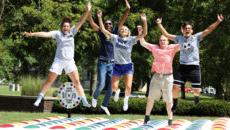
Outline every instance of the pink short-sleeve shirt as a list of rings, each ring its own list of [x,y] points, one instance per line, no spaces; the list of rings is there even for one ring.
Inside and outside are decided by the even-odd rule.
[[[168,45],[168,47],[164,49],[162,49],[158,46],[160,45],[149,44],[146,46],[149,51],[153,53],[152,54],[154,58],[154,60],[152,66],[152,72],[163,74],[168,74],[173,72],[172,66],[174,55],[175,57],[176,51],[177,53],[180,49],[180,48],[179,44],[172,44]]]

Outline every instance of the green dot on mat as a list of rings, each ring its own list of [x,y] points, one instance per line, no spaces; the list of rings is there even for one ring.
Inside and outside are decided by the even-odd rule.
[[[39,126],[35,125],[29,125],[24,127],[25,128],[32,128],[30,129],[35,128],[41,128]]]
[[[81,127],[79,128],[74,129],[76,130],[91,130],[91,128],[87,127]]]
[[[144,130],[140,128],[132,128],[134,129],[130,129],[133,130]]]

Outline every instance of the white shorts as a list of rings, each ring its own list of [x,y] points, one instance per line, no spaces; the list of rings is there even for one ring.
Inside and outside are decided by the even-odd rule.
[[[66,74],[67,74],[77,70],[77,68],[75,64],[75,61],[73,60],[68,61],[54,60],[54,62],[52,64],[51,68],[48,70],[55,73],[59,75],[62,74],[63,68]]]
[[[173,75],[171,74],[163,75],[155,73],[152,78],[150,83],[149,94],[148,98],[155,100],[159,100],[160,99],[162,94],[163,94],[163,100],[166,102],[172,103],[172,96],[173,80]]]

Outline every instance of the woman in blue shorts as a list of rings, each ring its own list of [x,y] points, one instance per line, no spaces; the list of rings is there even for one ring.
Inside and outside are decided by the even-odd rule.
[[[134,69],[133,64],[131,58],[131,54],[133,45],[135,45],[138,39],[147,35],[147,21],[146,16],[145,14],[141,14],[141,20],[143,24],[143,34],[139,36],[130,36],[131,34],[129,28],[126,26],[122,26],[118,31],[118,35],[113,34],[105,29],[105,28],[102,21],[102,12],[98,11],[97,15],[98,15],[99,24],[101,28],[101,30],[111,42],[113,44],[114,48],[114,55],[115,63],[113,69],[112,84],[112,88],[115,93],[114,100],[118,102],[119,97],[120,89],[118,88],[121,75],[122,76],[124,76],[125,84],[125,97],[124,99],[123,110],[126,111],[128,110],[128,100],[131,93],[131,91],[133,76]]]

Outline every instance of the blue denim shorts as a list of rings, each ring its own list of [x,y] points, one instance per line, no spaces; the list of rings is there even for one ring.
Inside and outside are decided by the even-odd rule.
[[[134,72],[134,68],[133,63],[129,63],[127,64],[114,64],[113,71],[113,75],[116,76],[122,76],[128,74],[133,74]]]

